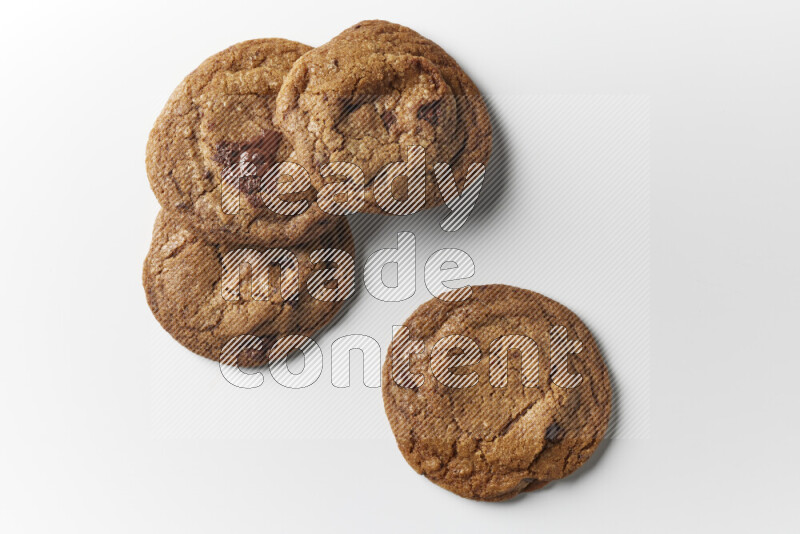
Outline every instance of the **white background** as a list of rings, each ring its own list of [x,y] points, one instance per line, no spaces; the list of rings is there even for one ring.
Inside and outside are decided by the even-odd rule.
[[[797,384],[798,258],[799,9],[793,2],[537,2],[528,4],[400,2],[380,9],[374,3],[195,3],[77,3],[5,6],[0,26],[3,54],[1,149],[4,163],[2,297],[3,364],[0,391],[0,530],[11,532],[377,530],[383,532],[441,529],[500,531],[513,528],[557,531],[797,530]],[[139,276],[157,206],[147,184],[143,160],[146,135],[171,89],[206,56],[244,39],[276,35],[315,45],[367,17],[407,24],[447,48],[496,106],[495,124],[505,129],[509,163],[483,200],[480,214],[454,235],[437,234],[429,219],[358,226],[362,254],[390,245],[393,232],[407,228],[430,237],[419,248],[418,267],[436,247],[457,246],[475,258],[477,283],[506,282],[545,292],[576,310],[596,333],[614,371],[645,361],[622,389],[637,399],[628,433],[609,441],[592,465],[549,489],[500,505],[460,499],[414,474],[396,450],[376,391],[363,389],[334,390],[323,383],[274,403],[275,383],[235,397],[212,363],[184,351],[157,326],[145,304]],[[327,357],[332,338],[351,333],[371,333],[385,348],[391,328],[428,297],[421,285],[414,300],[395,305],[376,303],[363,289],[349,311],[319,339]],[[630,206],[612,193],[631,178]],[[570,216],[568,206],[590,208],[590,215]]]

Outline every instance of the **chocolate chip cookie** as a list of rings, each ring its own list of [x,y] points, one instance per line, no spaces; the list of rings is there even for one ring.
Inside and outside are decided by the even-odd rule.
[[[149,180],[160,204],[180,220],[219,241],[259,242],[277,246],[294,243],[299,239],[312,240],[336,223],[314,203],[316,193],[306,177],[293,172],[279,172],[264,178],[276,163],[292,161],[294,149],[273,123],[275,99],[284,77],[295,61],[311,47],[284,39],[257,39],[235,45],[209,58],[183,80],[169,99],[150,133],[146,161]],[[291,209],[274,209],[276,204],[286,208],[288,202]]]
[[[274,252],[270,253],[263,245],[235,245],[227,241],[216,241],[173,218],[169,212],[162,210],[156,220],[151,247],[144,264],[143,281],[149,306],[159,322],[175,339],[192,351],[210,359],[219,360],[223,347],[235,336],[248,335],[262,338],[262,350],[249,349],[238,355],[239,366],[255,366],[267,363],[269,350],[278,337],[289,334],[310,336],[331,321],[353,289],[331,274],[334,269],[353,270],[350,262],[333,260],[317,251],[337,248],[353,257],[354,247],[349,226],[344,218],[340,218],[312,243],[296,244],[283,249],[294,255],[294,263]]]
[[[346,30],[326,44],[308,52],[295,62],[285,79],[277,99],[276,122],[295,147],[298,158],[306,168],[315,169],[332,162],[345,162],[357,165],[363,172],[365,202],[360,212],[385,213],[383,197],[390,193],[394,199],[403,200],[414,194],[406,176],[398,175],[387,188],[378,188],[379,172],[392,162],[412,162],[411,146],[424,147],[424,198],[419,208],[436,206],[443,202],[433,171],[434,163],[449,164],[456,184],[461,191],[467,184],[470,163],[487,163],[491,150],[491,128],[487,109],[476,86],[453,59],[436,44],[405,27],[383,21],[364,21]],[[337,180],[337,176],[311,172],[318,191],[326,184]]]
[[[431,300],[416,310],[395,335],[383,371],[383,395],[386,412],[401,451],[410,466],[439,485],[465,498],[493,501],[504,500],[569,475],[588,460],[601,441],[608,424],[611,402],[610,380],[604,361],[590,332],[580,319],[563,305],[534,292],[503,285],[473,286],[471,296],[464,301]]]

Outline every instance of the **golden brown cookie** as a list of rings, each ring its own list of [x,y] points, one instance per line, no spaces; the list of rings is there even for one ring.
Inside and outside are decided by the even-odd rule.
[[[297,210],[305,206],[303,213],[281,214],[265,201],[265,195],[278,194],[277,184],[291,181],[285,175],[273,181],[262,179],[275,163],[293,161],[294,148],[273,124],[275,98],[284,77],[296,59],[309,50],[309,46],[282,39],[258,39],[237,44],[209,58],[183,80],[170,97],[152,130],[148,141],[146,163],[151,186],[161,205],[183,221],[220,241],[227,240],[268,243],[274,246],[295,243],[299,238],[311,240],[335,222],[314,203],[316,193],[312,186],[303,187],[299,179],[295,184],[296,190],[280,191],[279,200],[299,202]]]
[[[329,262],[311,261],[314,251],[325,249],[340,249],[353,256],[354,247],[348,223],[341,217],[313,242],[284,247],[296,257],[296,265],[286,264],[281,274],[259,259],[268,247],[215,241],[206,237],[175,219],[163,209],[156,220],[151,247],[144,264],[143,283],[150,308],[161,325],[179,342],[194,352],[210,359],[219,360],[222,349],[234,336],[249,335],[262,338],[262,352],[250,350],[239,355],[239,366],[255,366],[267,363],[267,352],[278,337],[293,334],[311,336],[331,321],[343,304],[342,300],[334,301],[317,300],[309,292],[308,281],[316,274],[319,287],[337,286],[326,272],[335,266]],[[223,280],[224,272],[240,274],[239,283]],[[264,274],[262,285],[256,285],[256,272]],[[293,291],[298,298],[290,298]]]
[[[593,337],[578,317],[564,306],[537,293],[504,285],[473,286],[471,298],[457,303],[434,299],[418,308],[394,337],[383,371],[383,394],[386,412],[401,452],[409,464],[418,472],[444,488],[470,499],[495,501],[508,499],[566,476],[587,461],[602,440],[608,424],[611,402],[611,390],[608,372]]]
[[[346,30],[326,44],[304,54],[286,76],[277,101],[276,121],[296,149],[298,158],[307,169],[316,169],[330,162],[345,162],[355,164],[363,170],[366,188],[366,203],[360,211],[375,213],[384,213],[376,200],[375,179],[381,169],[389,163],[409,160],[409,147],[418,145],[425,149],[425,208],[441,204],[443,200],[434,179],[433,167],[437,162],[450,164],[458,189],[464,190],[470,163],[487,163],[491,152],[491,126],[484,102],[475,85],[453,59],[434,43],[410,29],[384,21],[364,21]],[[401,199],[408,193],[399,176],[398,185],[392,191],[393,197]],[[312,172],[318,190],[338,177],[331,175],[327,180]]]

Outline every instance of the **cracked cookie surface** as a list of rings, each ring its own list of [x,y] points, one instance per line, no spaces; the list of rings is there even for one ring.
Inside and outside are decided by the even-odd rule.
[[[364,21],[346,30],[327,43],[303,55],[287,74],[277,100],[276,122],[291,140],[303,165],[310,170],[318,191],[328,182],[312,170],[331,162],[355,163],[363,171],[366,185],[370,186],[379,170],[391,162],[408,161],[409,146],[425,147],[426,171],[424,207],[433,207],[443,202],[432,171],[435,162],[450,164],[456,184],[462,191],[467,183],[468,166],[472,163],[487,163],[491,152],[491,126],[485,104],[476,86],[453,59],[436,44],[406,27],[383,21]],[[364,212],[383,213],[372,187],[366,187]],[[400,177],[392,195],[398,199],[409,193]]]
[[[472,286],[472,296],[461,303],[434,299],[419,307],[404,324],[412,341],[396,334],[383,368],[383,397],[387,415],[403,456],[415,470],[437,484],[466,498],[491,501],[505,500],[569,475],[588,460],[603,438],[610,417],[611,389],[608,371],[591,333],[575,314],[562,305],[537,293],[504,285]],[[493,342],[504,336],[523,336],[536,345],[526,342],[497,344],[509,350],[492,353]],[[408,354],[414,339],[424,344],[424,351],[411,353],[405,368],[400,354]],[[479,355],[465,339],[455,344],[449,336],[463,336],[475,341]],[[493,356],[491,366],[489,354],[506,355],[507,361]]]
[[[241,335],[250,335],[261,338],[263,351],[247,350],[239,353],[239,366],[249,367],[267,364],[267,353],[278,337],[291,334],[311,336],[332,320],[344,303],[317,300],[308,293],[307,282],[314,273],[331,266],[319,263],[312,264],[311,253],[319,249],[340,249],[353,256],[354,247],[348,223],[341,217],[312,243],[285,247],[297,258],[296,268],[286,267],[279,278],[277,268],[269,269],[269,293],[254,299],[253,265],[248,263],[241,278],[239,298],[227,300],[222,293],[223,256],[232,251],[249,248],[259,254],[267,248],[259,245],[234,245],[229,242],[216,242],[172,217],[166,210],[162,210],[156,219],[151,247],[144,264],[143,282],[149,307],[164,329],[188,349],[204,357],[219,360],[222,349],[231,338]],[[296,282],[299,289],[298,300],[284,299],[292,282]]]
[[[161,205],[182,221],[219,240],[225,240],[269,243],[275,246],[294,243],[301,239],[312,240],[334,222],[332,217],[321,211],[315,202],[316,191],[309,185],[304,192],[281,194],[281,201],[305,201],[305,212],[295,215],[282,215],[264,205],[262,192],[274,193],[275,189],[261,183],[261,178],[276,162],[293,161],[295,150],[274,124],[275,98],[285,75],[297,59],[311,48],[303,44],[281,39],[258,39],[237,44],[209,58],[183,80],[170,97],[151,131],[147,145],[146,166],[151,186]],[[238,199],[238,210],[222,195],[227,186]],[[280,177],[279,181],[286,182],[288,177]]]

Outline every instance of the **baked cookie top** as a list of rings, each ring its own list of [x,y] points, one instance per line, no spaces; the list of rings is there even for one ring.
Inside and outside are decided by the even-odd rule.
[[[580,319],[563,305],[534,292],[503,285],[472,286],[472,297],[458,303],[434,299],[418,308],[404,324],[407,335],[396,333],[383,368],[383,395],[386,412],[399,447],[407,462],[417,471],[444,488],[468,498],[493,501],[504,500],[569,475],[590,457],[604,436],[610,415],[611,389],[608,372],[593,337]]]
[[[330,162],[346,162],[360,166],[369,187],[381,168],[390,163],[407,160],[410,146],[425,147],[426,173],[425,208],[443,203],[432,170],[435,163],[450,164],[457,184],[462,191],[466,183],[467,169],[471,163],[487,163],[491,150],[491,127],[485,104],[475,85],[454,60],[437,45],[409,28],[383,21],[364,21],[346,30],[327,43],[303,55],[287,74],[277,99],[276,122],[292,142],[303,165],[313,169]],[[383,213],[376,202],[373,188],[367,187],[366,204],[361,211]],[[318,190],[326,181],[312,171]],[[398,198],[406,194],[400,186],[393,194]]]
[[[270,183],[261,179],[277,163],[293,160],[294,149],[273,123],[276,96],[284,77],[296,59],[309,50],[309,46],[282,39],[258,39],[237,44],[209,58],[183,80],[170,97],[151,131],[147,146],[146,165],[151,186],[162,207],[181,215],[186,222],[219,240],[227,239],[249,242],[259,241],[277,246],[312,239],[326,228],[329,217],[314,204],[315,192],[309,185],[307,193],[299,193],[302,183],[297,181],[295,193],[285,188],[280,200],[304,202],[307,207],[302,213],[282,214],[265,204],[262,192],[275,193],[277,184],[291,180],[285,175]]]
[[[314,251],[325,249],[340,249],[353,257],[354,246],[348,223],[343,217],[313,242],[284,248],[296,257],[295,265],[287,263],[279,276],[277,267],[269,269],[280,259],[262,260],[266,247],[257,245],[235,245],[229,242],[215,242],[174,218],[163,209],[156,219],[151,246],[144,263],[143,282],[149,306],[160,324],[178,341],[192,351],[210,359],[219,360],[223,347],[235,336],[248,335],[262,338],[262,351],[250,350],[239,354],[239,365],[250,367],[267,363],[267,352],[279,336],[290,335],[311,336],[331,321],[342,306],[343,300],[318,300],[309,293],[309,284],[313,277],[317,286],[335,290],[338,285],[326,271],[334,267],[329,258],[312,258]],[[241,274],[241,278],[223,279],[224,273]],[[259,283],[254,276],[258,273],[264,276]],[[298,298],[290,298],[294,291]]]

